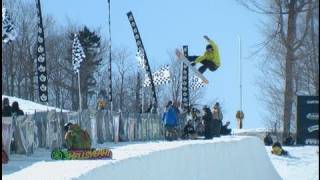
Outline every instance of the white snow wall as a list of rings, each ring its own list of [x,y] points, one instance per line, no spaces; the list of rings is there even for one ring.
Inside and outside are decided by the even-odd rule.
[[[176,180],[180,179],[187,180],[212,180],[214,179],[229,180],[241,179],[246,180],[276,180],[281,178],[274,168],[268,156],[262,141],[255,137],[247,137],[239,140],[223,141],[207,140],[197,141],[174,148],[155,151],[147,155],[133,157],[109,164],[107,164],[92,170],[78,178],[82,180],[102,179],[123,180]]]

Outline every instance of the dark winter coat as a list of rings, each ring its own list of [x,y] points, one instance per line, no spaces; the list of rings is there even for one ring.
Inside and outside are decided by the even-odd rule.
[[[24,113],[19,107],[19,106],[18,102],[13,102],[12,105],[12,113],[16,115],[17,116],[24,115]]]
[[[204,112],[205,112],[204,116],[202,117],[204,121],[205,130],[204,135],[205,135],[205,139],[212,139],[213,137],[213,125],[212,114],[209,108],[204,108]]]
[[[12,107],[10,106],[4,106],[2,110],[2,117],[11,117],[12,115]]]
[[[265,138],[264,139],[264,144],[268,146],[272,145],[273,143],[273,142],[272,138],[270,134],[267,134]]]
[[[162,122],[163,120],[164,125],[175,126],[177,125],[177,113],[175,109],[172,105],[169,105],[166,112],[163,115]]]
[[[216,137],[220,137],[221,130],[222,124],[223,115],[221,111],[220,106],[215,105],[213,111],[212,110],[213,116],[213,136]]]
[[[2,117],[11,117],[12,115],[12,108],[9,104],[9,100],[8,98],[4,98],[2,101]]]
[[[293,140],[292,136],[290,136],[286,138],[284,142],[284,145],[290,146],[294,145],[294,138]]]
[[[194,134],[195,132],[195,131],[194,127],[190,124],[188,123],[184,128],[184,132],[185,136],[187,134]]]
[[[231,129],[229,129],[227,125],[223,125],[222,127],[221,125],[221,133],[219,134],[224,135],[230,135],[231,133]]]

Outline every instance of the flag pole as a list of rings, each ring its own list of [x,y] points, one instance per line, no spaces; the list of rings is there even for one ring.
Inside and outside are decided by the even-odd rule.
[[[111,113],[113,110],[113,105],[112,100],[113,102],[112,93],[112,62],[111,64],[112,60],[111,45],[111,15],[110,0],[108,0],[108,16],[109,32],[109,65],[108,69],[109,73],[109,89],[108,87],[109,92],[108,95],[109,93],[110,108]]]
[[[79,67],[78,74],[78,79],[79,93],[79,110],[81,113],[82,109],[82,99],[81,95],[80,80],[80,69]]]

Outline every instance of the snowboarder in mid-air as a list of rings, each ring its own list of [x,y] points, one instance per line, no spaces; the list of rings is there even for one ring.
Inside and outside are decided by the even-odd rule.
[[[218,47],[214,42],[205,35],[206,36],[202,36],[208,41],[209,44],[206,46],[206,50],[205,53],[201,56],[188,56],[187,58],[191,63],[192,67],[193,66],[198,63],[200,63],[203,65],[199,67],[198,71],[202,74],[208,69],[211,71],[213,71],[217,70],[220,66],[220,59]],[[184,54],[178,50],[176,50],[176,54],[179,58],[180,57]]]

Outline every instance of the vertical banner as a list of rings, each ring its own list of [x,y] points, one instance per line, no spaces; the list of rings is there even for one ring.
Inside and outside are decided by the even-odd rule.
[[[188,111],[189,109],[189,70],[187,65],[183,63],[182,64],[182,107],[184,111]],[[183,50],[185,58],[186,57],[188,57],[188,46],[183,46]]]
[[[37,13],[38,17],[37,21],[38,25],[37,47],[37,65],[38,85],[40,102],[48,102],[48,86],[47,88],[48,82],[47,78],[46,65],[46,56],[45,52],[44,33],[43,29],[42,18],[41,9],[40,0],[36,0]]]
[[[134,37],[136,41],[138,52],[142,54],[144,58],[144,65],[146,73],[148,76],[150,80],[152,92],[153,101],[153,105],[154,111],[157,111],[157,106],[158,104],[156,95],[154,82],[153,79],[151,70],[149,65],[147,56],[142,42],[141,37],[140,35],[133,16],[132,12],[131,11],[127,13],[128,19],[132,28],[134,36]]]
[[[3,3],[2,12],[2,41],[5,43],[7,43],[15,39],[17,34],[15,28],[14,24],[12,23],[11,19],[7,10],[4,6],[4,4]]]
[[[312,145],[319,144],[319,96],[298,96],[297,99],[297,131],[296,142],[297,144],[308,145]]]

